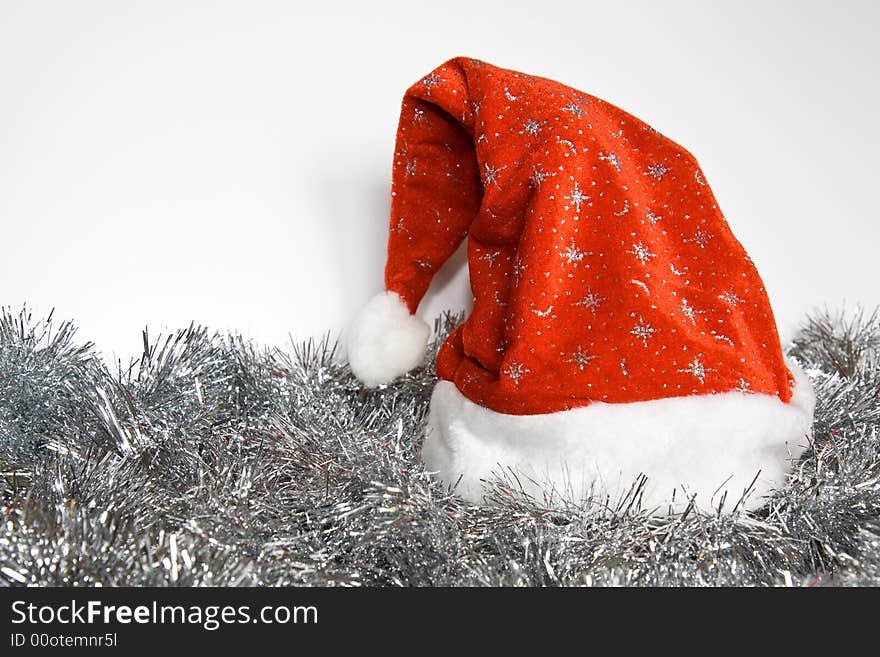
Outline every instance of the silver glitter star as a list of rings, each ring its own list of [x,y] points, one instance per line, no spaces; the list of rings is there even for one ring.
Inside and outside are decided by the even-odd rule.
[[[503,371],[504,374],[513,381],[515,385],[519,385],[519,380],[531,371],[522,364],[514,360],[513,359]]]
[[[638,321],[630,332],[633,335],[638,339],[642,340],[644,346],[648,347],[648,341],[655,333],[659,332],[659,329],[653,328],[650,323],[645,322],[643,318],[639,316]]]
[[[694,326],[696,324],[695,317],[698,314],[705,314],[705,311],[697,310],[690,306],[687,299],[682,298],[682,301],[679,310],[681,314],[688,318]]]
[[[590,198],[590,196],[583,194],[578,185],[577,181],[575,181],[574,186],[570,194],[566,195],[563,197],[571,202],[575,207],[576,212],[580,213],[581,205],[587,202]]]
[[[571,101],[568,105],[562,108],[562,111],[568,112],[574,115],[579,119],[583,116],[584,112],[582,108],[577,104]]]
[[[524,131],[530,135],[535,136],[539,134],[543,125],[543,122],[539,122],[530,118],[525,121],[524,126]]]
[[[655,257],[654,253],[650,252],[649,248],[641,242],[631,245],[633,246],[632,250],[626,252],[635,256],[643,265]]]
[[[710,368],[706,368],[700,360],[699,357],[695,357],[693,361],[689,364],[687,368],[679,369],[678,372],[683,373],[689,373],[696,377],[700,382],[701,384],[704,383],[705,375],[710,372],[714,372],[715,370]]]
[[[650,175],[654,178],[659,181],[671,170],[662,163],[658,163],[652,165],[648,167],[647,172]]]
[[[488,263],[489,267],[490,266],[494,265],[494,262],[499,255],[500,255],[500,251],[493,251],[483,254],[480,259]]]
[[[520,260],[516,260],[513,267],[513,274],[516,284],[519,284],[524,273],[526,269],[526,265]]]
[[[613,212],[614,216],[621,217],[627,215],[630,210],[630,208],[629,201],[625,199],[624,206],[619,212]]]
[[[663,219],[663,217],[652,212],[648,211],[646,214],[646,219],[653,225],[659,221]]]
[[[698,229],[696,233],[690,238],[682,240],[687,243],[693,243],[697,244],[701,248],[705,248],[709,241],[715,237],[711,234]]]
[[[745,378],[739,377],[739,383],[736,389],[741,392],[746,393],[751,393],[751,384]]]
[[[422,108],[416,107],[413,112],[413,122],[419,124],[424,120],[425,116],[425,112]]]
[[[536,187],[540,186],[543,181],[549,177],[555,176],[555,173],[547,173],[535,165],[532,170],[532,175],[530,176],[530,180]]]
[[[410,176],[414,176],[417,172],[416,161],[415,159],[407,159],[405,163],[405,171],[406,175]]]
[[[731,289],[718,296],[718,298],[727,303],[733,306],[739,305],[739,304],[744,302],[744,300],[735,294]]]
[[[493,167],[488,164],[484,164],[485,180],[485,185],[489,185],[494,183],[497,186],[499,186],[497,180],[498,174],[502,171],[507,168],[506,166],[498,167]]]
[[[440,77],[435,73],[432,73],[424,78],[423,77],[422,83],[425,88],[428,95],[430,95],[432,88],[438,85],[444,81],[444,79]]]
[[[570,245],[566,249],[561,252],[561,255],[568,264],[576,263],[582,261],[586,255],[591,255],[591,253],[582,251],[576,247],[574,239],[572,239]]]
[[[593,315],[595,315],[596,309],[608,298],[599,296],[592,291],[592,290],[588,288],[587,295],[581,300],[572,305],[586,307],[590,309]]]
[[[597,356],[590,355],[587,351],[583,350],[579,344],[577,351],[573,353],[569,359],[564,360],[564,362],[576,364],[582,372],[588,363],[597,358]]]
[[[606,161],[610,164],[619,172],[621,171],[621,163],[619,157],[615,154],[610,152],[606,154],[600,153],[599,156],[599,160]]]
[[[702,186],[705,186],[706,184],[699,170],[698,170],[694,172],[694,176],[697,183]]]

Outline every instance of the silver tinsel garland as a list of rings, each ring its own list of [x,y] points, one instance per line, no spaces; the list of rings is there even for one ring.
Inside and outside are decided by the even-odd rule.
[[[638,481],[627,499],[580,506],[548,503],[514,494],[515,482],[499,479],[494,485],[494,507],[462,504],[424,473],[417,459],[429,397],[435,381],[430,352],[424,367],[382,390],[363,391],[327,340],[307,343],[287,353],[195,326],[152,341],[145,332],[143,355],[129,366],[110,371],[87,344],[77,344],[73,325],[4,310],[0,319],[0,489],[5,525],[0,536],[0,582],[11,585],[753,585],[880,585],[880,318],[877,313],[846,318],[825,313],[808,320],[789,351],[807,368],[818,393],[814,441],[786,485],[757,513],[721,514],[694,509],[675,517],[661,517],[637,507]],[[447,315],[436,322],[442,338],[458,319]]]

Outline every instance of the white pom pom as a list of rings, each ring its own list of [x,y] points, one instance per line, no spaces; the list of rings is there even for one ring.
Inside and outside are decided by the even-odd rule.
[[[352,371],[363,384],[373,386],[388,383],[422,363],[430,333],[430,327],[419,318],[411,314],[403,300],[395,292],[383,292],[371,299],[356,318],[349,330],[348,343],[348,356]]]

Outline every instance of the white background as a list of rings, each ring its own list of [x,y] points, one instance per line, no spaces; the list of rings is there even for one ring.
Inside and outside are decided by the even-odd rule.
[[[289,1],[165,2],[0,0],[0,302],[77,320],[82,338],[94,340],[108,357],[137,355],[143,326],[155,331],[198,323],[235,330],[273,345],[341,329],[382,284],[392,151],[400,99],[406,87],[453,55],[465,55],[563,82],[618,104],[682,144],[697,156],[734,231],[749,251],[765,281],[785,339],[806,312],[814,307],[880,303],[876,282],[880,87],[879,2],[754,2],[490,1],[298,3]],[[419,313],[430,319],[443,307],[462,307],[469,299],[466,274],[452,266],[443,273]]]

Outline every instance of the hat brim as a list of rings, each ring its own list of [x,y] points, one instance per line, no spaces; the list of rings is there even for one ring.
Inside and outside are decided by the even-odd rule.
[[[759,508],[769,491],[784,485],[786,473],[808,444],[815,401],[812,385],[803,370],[794,362],[788,362],[795,379],[792,400],[785,404],[776,396],[740,392],[671,398],[622,404],[595,403],[574,409],[539,415],[510,415],[496,412],[471,402],[449,381],[439,381],[431,398],[429,419],[421,456],[426,469],[453,488],[457,496],[478,503],[486,501],[487,482],[501,479],[512,493],[522,492],[553,507],[561,502],[576,503],[614,504],[633,490],[633,484],[644,476],[645,481],[638,491],[642,508],[673,514],[685,508],[692,497],[700,508],[717,508],[724,499],[724,510]]]

